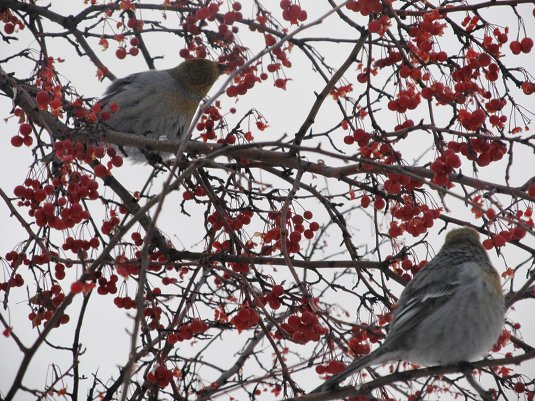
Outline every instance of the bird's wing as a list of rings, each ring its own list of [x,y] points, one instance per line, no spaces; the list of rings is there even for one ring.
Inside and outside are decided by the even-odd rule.
[[[408,284],[400,297],[397,308],[394,312],[389,334],[388,340],[393,341],[398,339],[414,329],[422,320],[444,304],[456,293],[457,289],[461,283],[458,276],[459,264],[451,263],[444,268],[438,267],[446,262],[438,255],[434,259],[429,262]]]
[[[139,75],[139,73],[135,73],[137,74],[132,74],[123,78],[117,79],[112,82],[108,87],[100,101],[105,105],[109,99],[126,90],[129,88]]]
[[[453,295],[454,295],[459,284],[457,281],[452,283],[443,283],[428,286],[423,289],[422,293],[414,296],[402,305],[400,304],[396,310],[390,329],[389,336],[397,336],[412,330],[416,325],[446,302]]]

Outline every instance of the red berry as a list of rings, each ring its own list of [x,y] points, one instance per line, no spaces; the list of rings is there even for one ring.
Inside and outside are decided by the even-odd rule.
[[[7,22],[4,26],[4,32],[9,35],[13,33],[15,28],[14,24]]]
[[[83,283],[79,282],[81,281],[77,281],[71,284],[71,291],[76,294],[82,292],[83,288]]]
[[[116,57],[119,59],[124,59],[126,57],[127,53],[126,48],[124,47],[119,47],[116,51]]]
[[[36,98],[37,103],[41,106],[47,106],[50,101],[50,97],[48,92],[44,91],[41,91],[37,93]]]
[[[531,38],[527,37],[525,38],[523,38],[520,43],[522,53],[529,53],[531,50],[533,46],[533,41]]]
[[[302,313],[301,320],[303,324],[311,326],[318,322],[318,319],[312,312],[306,311]]]
[[[284,287],[281,285],[274,285],[272,288],[272,293],[275,297],[279,297],[283,295],[284,293]]]
[[[190,324],[191,331],[195,334],[204,332],[205,331],[205,327],[203,323],[200,319],[194,319]]]
[[[317,365],[315,368],[316,373],[318,373],[320,375],[324,374],[326,371],[326,367],[323,365]]]
[[[345,144],[350,145],[354,143],[354,141],[355,141],[353,136],[347,135],[346,137],[345,135],[343,139]]]
[[[21,147],[23,144],[23,139],[21,136],[17,135],[11,138],[11,142],[12,146],[17,147]]]
[[[295,243],[299,243],[301,239],[301,233],[297,231],[292,231],[294,232],[290,233],[289,238],[290,242]]]
[[[177,334],[173,333],[172,333],[168,335],[167,339],[168,343],[172,345],[179,341],[179,338]]]
[[[108,175],[110,175],[109,170],[103,165],[99,163],[93,168],[94,172],[97,177],[102,178]]]
[[[24,145],[29,146],[31,146],[33,143],[33,138],[30,136],[25,136],[23,139],[23,141]]]
[[[522,47],[520,42],[518,41],[512,41],[510,44],[510,48],[513,54],[517,55],[518,53],[519,55],[522,50]]]
[[[491,62],[492,61],[490,56],[486,53],[483,53],[479,55],[478,59],[480,66],[484,67],[488,66]]]
[[[297,215],[297,214],[292,216],[292,221],[295,225],[299,225],[303,223],[304,219],[301,215]]]
[[[32,129],[31,125],[27,123],[24,123],[20,125],[19,129],[19,133],[24,136],[27,136],[31,134],[32,130]]]
[[[521,382],[516,382],[514,385],[514,391],[517,393],[521,393],[525,392],[525,384]]]
[[[379,197],[374,201],[374,207],[376,210],[380,210],[384,208],[385,206],[385,202],[383,198]]]

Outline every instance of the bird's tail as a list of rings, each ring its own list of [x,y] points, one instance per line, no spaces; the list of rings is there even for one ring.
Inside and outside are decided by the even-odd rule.
[[[316,388],[310,392],[310,394],[322,392],[334,389],[341,382],[358,371],[372,364],[377,362],[377,358],[383,353],[378,348],[377,350],[359,359],[352,362],[344,371],[339,374],[335,375]]]

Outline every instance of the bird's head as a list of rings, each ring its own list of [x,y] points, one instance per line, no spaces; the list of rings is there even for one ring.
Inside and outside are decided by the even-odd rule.
[[[454,229],[449,232],[446,236],[444,245],[451,245],[463,243],[474,243],[480,244],[479,233],[475,229],[468,227],[461,227],[463,228]]]
[[[224,72],[226,65],[217,63],[206,59],[194,59],[190,60],[187,60],[171,70],[171,75],[193,94],[201,98],[205,96],[219,76]]]

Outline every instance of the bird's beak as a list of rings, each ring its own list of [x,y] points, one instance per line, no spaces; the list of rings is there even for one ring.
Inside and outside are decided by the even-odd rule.
[[[226,64],[218,63],[217,66],[220,74],[224,73],[228,66],[228,64]]]

